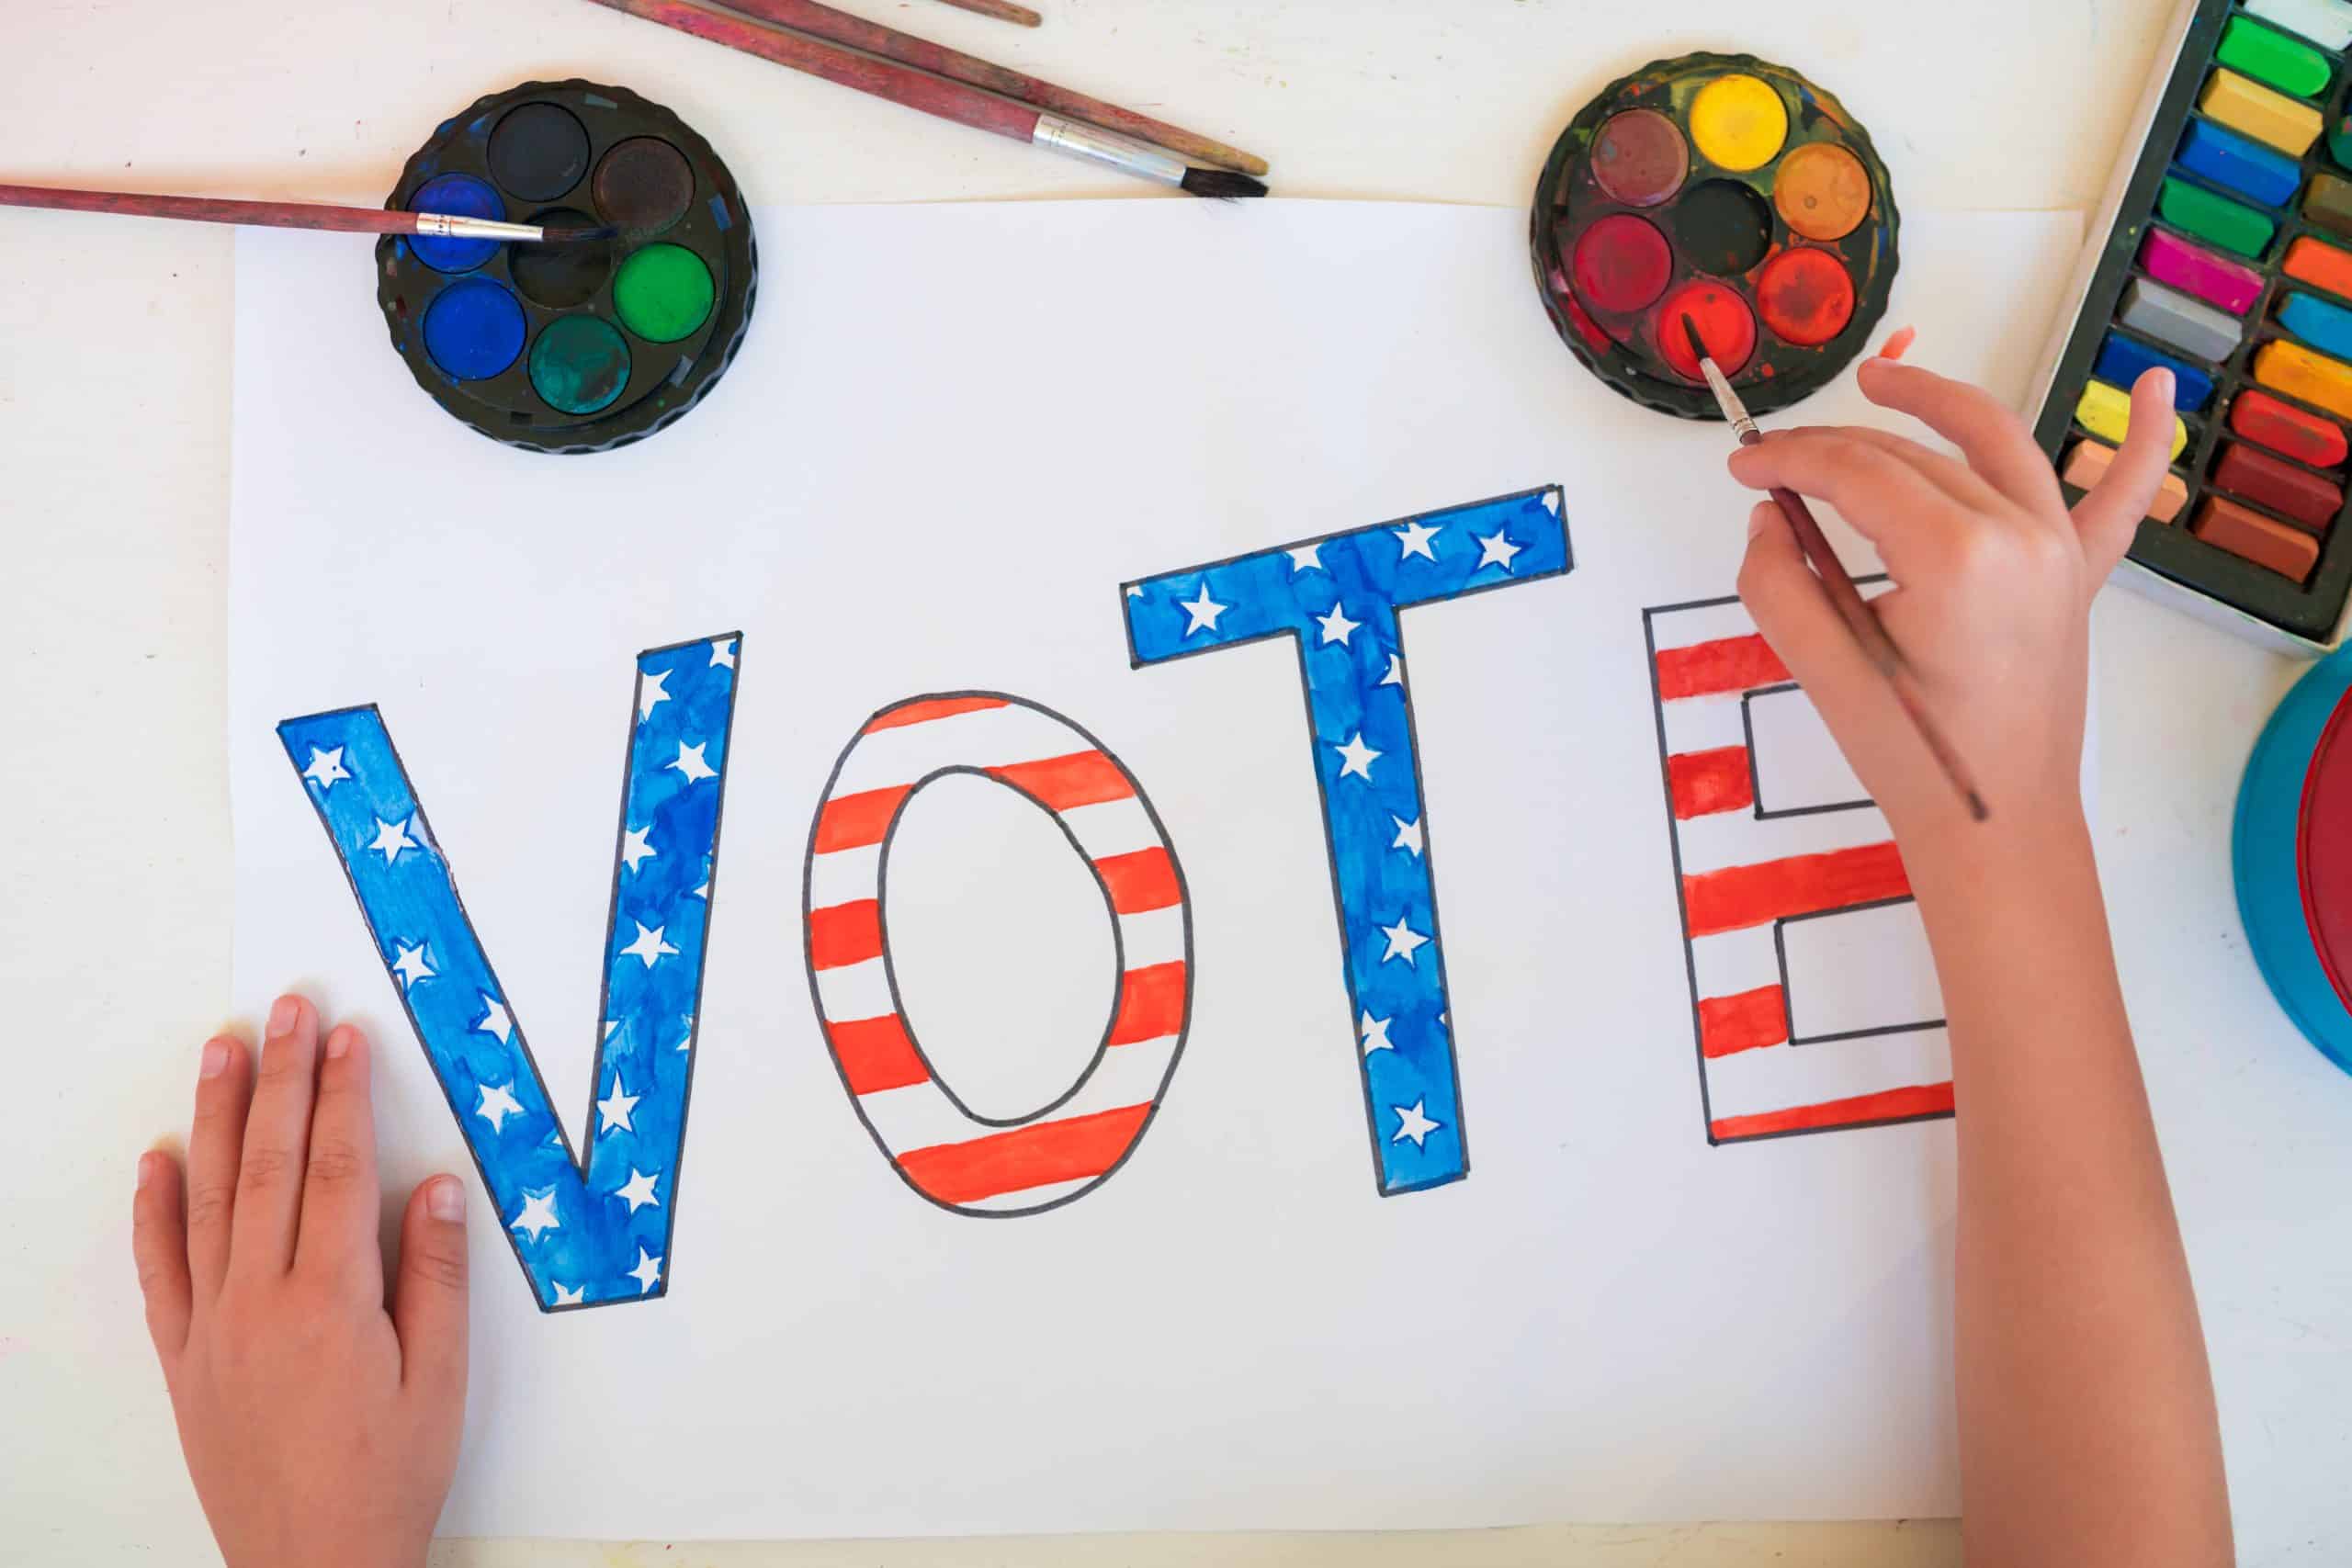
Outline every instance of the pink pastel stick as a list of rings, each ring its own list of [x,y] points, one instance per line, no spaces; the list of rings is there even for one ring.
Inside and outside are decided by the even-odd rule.
[[[2143,266],[2155,279],[2187,292],[2241,317],[2252,309],[2263,291],[2264,278],[2258,270],[2234,263],[2162,231],[2149,232],[2141,257]]]

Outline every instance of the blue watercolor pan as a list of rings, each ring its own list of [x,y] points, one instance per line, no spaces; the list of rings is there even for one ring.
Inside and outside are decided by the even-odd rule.
[[[667,109],[620,88],[577,81],[527,84],[483,98],[443,125],[406,165],[388,205],[408,209],[617,231],[610,241],[548,245],[418,236],[386,236],[377,244],[378,298],[393,344],[421,387],[451,415],[502,444],[550,454],[604,451],[639,440],[684,415],[718,381],[742,344],[756,295],[757,262],[752,226],[739,186],[707,143]]]

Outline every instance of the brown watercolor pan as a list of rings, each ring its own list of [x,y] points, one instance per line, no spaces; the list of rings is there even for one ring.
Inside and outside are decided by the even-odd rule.
[[[1547,313],[1576,356],[1609,385],[1642,404],[1689,418],[1720,418],[1679,323],[1688,313],[1752,412],[1785,408],[1827,383],[1860,353],[1884,312],[1897,266],[1898,216],[1887,173],[1866,133],[1833,97],[1794,73],[1747,56],[1697,54],[1655,62],[1612,85],[1577,114],[1555,144],[1540,181],[1531,219],[1534,270]]]

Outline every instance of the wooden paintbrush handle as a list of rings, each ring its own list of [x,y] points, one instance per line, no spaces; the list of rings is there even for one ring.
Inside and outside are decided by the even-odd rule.
[[[823,40],[742,18],[722,15],[680,0],[594,0],[597,4],[942,118],[1025,142],[1032,141],[1040,111],[888,60],[873,58]]]
[[[1043,18],[1037,12],[1007,0],[943,0],[945,4],[983,16],[1032,28],[1039,26]]]
[[[404,233],[415,231],[415,214],[381,209],[0,185],[0,206],[6,206],[154,217],[232,224],[380,233]]]
[[[1224,143],[850,14],[816,0],[728,0],[731,8],[768,22],[898,62],[1048,111],[1101,127],[1201,161],[1262,176],[1269,169],[1264,160]]]

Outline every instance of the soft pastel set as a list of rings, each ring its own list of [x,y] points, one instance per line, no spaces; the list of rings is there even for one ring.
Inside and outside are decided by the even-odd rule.
[[[2078,307],[2069,314],[2046,371],[2036,430],[2073,499],[2104,474],[2130,425],[2129,389],[2148,368],[2170,368],[2177,387],[2170,472],[2130,557],[2162,589],[2262,639],[2314,653],[2338,641],[2352,585],[2352,529],[2344,525],[2352,469],[2352,130],[2346,118],[2352,0],[2188,0],[2176,19],[2133,141],[2139,155],[2120,172],[2077,279]]]
[[[1680,323],[1687,315],[1751,411],[1768,413],[1816,391],[1855,357],[1885,308],[1896,265],[1897,213],[1886,173],[1866,133],[1831,96],[1792,71],[1746,56],[1698,54],[1655,62],[1612,85],[1575,116],[1548,158],[1532,204],[1532,242],[1537,287],[1555,327],[1578,359],[1612,388],[1645,405],[1692,419],[1721,417]]]

